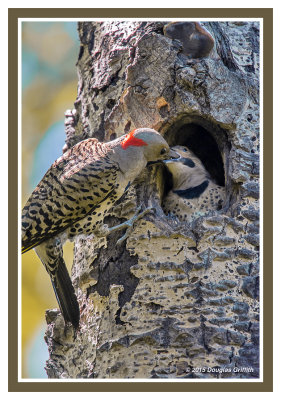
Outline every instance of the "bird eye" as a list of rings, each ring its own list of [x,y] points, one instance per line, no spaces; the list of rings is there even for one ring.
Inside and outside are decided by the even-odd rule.
[[[185,152],[187,152],[187,149],[185,148],[182,150]]]
[[[167,149],[166,148],[162,148],[160,154],[162,155],[166,153],[167,151]]]

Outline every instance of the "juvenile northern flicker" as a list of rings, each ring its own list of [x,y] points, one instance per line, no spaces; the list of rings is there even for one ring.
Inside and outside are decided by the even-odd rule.
[[[180,157],[176,159],[163,161],[172,175],[172,188],[168,193],[163,202],[163,209],[166,214],[177,217],[181,222],[188,222],[197,217],[205,214],[213,210],[220,210],[225,196],[224,188],[216,184],[212,179],[199,158],[194,155],[187,147],[181,146],[174,146],[171,149],[177,152]]]
[[[123,195],[126,189],[144,169],[148,163],[169,158],[171,154],[168,144],[157,131],[147,128],[141,128],[108,143],[101,143],[93,138],[84,140],[76,145],[55,161],[31,195],[22,211],[22,254],[34,248],[50,276],[55,294],[61,311],[66,322],[71,322],[74,327],[78,327],[80,318],[79,307],[72,283],[64,263],[62,245],[66,239],[72,239],[79,235],[90,235],[101,225],[105,215],[119,198]]]

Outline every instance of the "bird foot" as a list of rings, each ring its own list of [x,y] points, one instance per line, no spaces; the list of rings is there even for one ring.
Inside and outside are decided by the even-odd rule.
[[[155,212],[155,208],[154,207],[150,207],[141,212],[141,206],[137,208],[136,213],[133,217],[123,223],[120,224],[110,228],[108,228],[108,234],[112,233],[112,232],[127,228],[127,229],[124,235],[117,241],[117,245],[120,245],[124,240],[128,238],[133,229],[134,223],[145,215],[151,212]]]

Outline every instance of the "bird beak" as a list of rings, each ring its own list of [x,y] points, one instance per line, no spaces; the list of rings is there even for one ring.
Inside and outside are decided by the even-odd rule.
[[[174,150],[170,149],[170,151],[167,156],[167,159],[163,160],[162,161],[166,164],[174,162],[177,162],[181,157],[179,153],[178,153]]]
[[[170,149],[169,153],[166,155],[166,159],[153,161],[148,162],[147,165],[148,166],[156,164],[159,164],[163,162],[165,163],[170,162],[172,162],[181,157],[180,156],[175,150]]]

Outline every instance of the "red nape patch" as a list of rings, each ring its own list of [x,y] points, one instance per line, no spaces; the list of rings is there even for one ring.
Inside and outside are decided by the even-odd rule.
[[[135,134],[136,129],[132,131],[131,131],[125,138],[121,143],[122,148],[125,149],[130,146],[146,146],[147,144],[146,142],[141,139],[134,137],[134,132]]]

